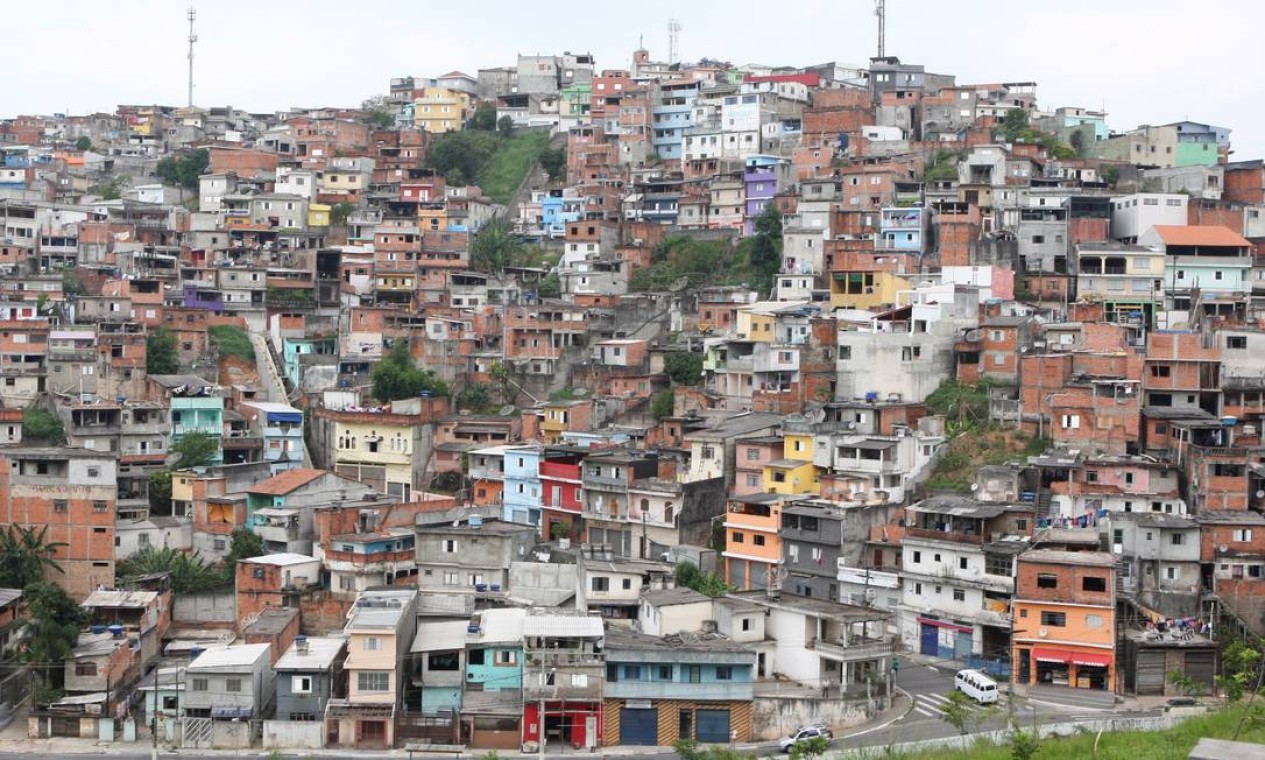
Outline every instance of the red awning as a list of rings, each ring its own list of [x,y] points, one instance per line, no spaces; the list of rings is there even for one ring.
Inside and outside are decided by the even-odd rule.
[[[1097,654],[1078,652],[1073,655],[1073,661],[1076,665],[1081,666],[1107,667],[1110,666],[1112,659],[1110,655],[1104,654]]]
[[[1032,651],[1033,657],[1040,662],[1067,664],[1071,662],[1073,658],[1073,653],[1062,650],[1039,648],[1034,648]]]
[[[1113,657],[1109,654],[1104,654],[1044,648],[1033,648],[1032,653],[1034,658],[1040,662],[1064,664],[1074,663],[1080,666],[1109,667]]]

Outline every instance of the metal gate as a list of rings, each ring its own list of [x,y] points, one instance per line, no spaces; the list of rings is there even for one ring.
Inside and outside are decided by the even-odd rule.
[[[726,743],[730,741],[730,710],[698,710],[696,719],[697,725],[697,741],[705,743]]]
[[[656,746],[658,741],[657,733],[658,713],[657,709],[640,709],[620,708],[620,745],[635,745]]]
[[[921,624],[920,648],[920,654],[930,656],[938,656],[938,649],[939,631],[938,627],[924,623]]]
[[[1185,674],[1189,679],[1205,686],[1209,694],[1213,692],[1216,656],[1215,650],[1205,650],[1203,651],[1187,651],[1185,658]]]
[[[969,659],[972,653],[973,643],[973,633],[965,631],[957,631],[954,640],[954,659],[964,661]]]
[[[212,718],[185,717],[181,719],[182,733],[182,747],[208,749],[212,747]]]
[[[1164,690],[1166,661],[1165,654],[1162,650],[1149,651],[1145,650],[1138,650],[1135,673],[1136,683],[1136,694],[1141,695],[1162,695]]]

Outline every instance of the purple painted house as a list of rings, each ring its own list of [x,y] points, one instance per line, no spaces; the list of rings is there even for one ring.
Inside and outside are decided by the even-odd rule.
[[[743,177],[746,201],[744,225],[744,234],[749,235],[754,234],[754,221],[764,210],[766,206],[775,196],[778,190],[778,166],[785,163],[785,159],[773,156],[761,155],[753,155],[746,158]]]
[[[184,306],[188,308],[197,308],[209,310],[218,314],[222,312],[224,307],[223,296],[220,291],[201,286],[196,283],[185,283],[183,287],[183,296]]]

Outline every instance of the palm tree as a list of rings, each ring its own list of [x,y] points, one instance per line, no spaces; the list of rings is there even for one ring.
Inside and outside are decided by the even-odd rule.
[[[34,526],[8,525],[0,534],[0,587],[23,588],[32,583],[43,580],[47,569],[52,569],[59,573],[65,572],[55,559],[56,551],[69,545],[65,542],[47,540],[48,525]]]
[[[211,589],[224,584],[224,576],[215,565],[204,560],[197,553],[189,554],[169,548],[158,549],[147,547],[119,563],[116,574],[120,579],[164,572],[168,573],[173,593],[191,593]]]

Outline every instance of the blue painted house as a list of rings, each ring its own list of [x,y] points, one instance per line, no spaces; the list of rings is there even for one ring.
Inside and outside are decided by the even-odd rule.
[[[541,509],[543,504],[540,480],[540,465],[542,454],[542,448],[533,446],[507,447],[504,452],[503,518],[506,522],[535,525],[539,526]]]
[[[304,463],[304,442],[303,438],[304,412],[285,404],[266,402],[243,402],[243,413],[251,420],[251,429],[262,431],[263,447],[263,459],[269,463],[273,475],[289,469],[302,467]]]
[[[740,643],[717,635],[698,634],[687,639],[681,637],[661,638],[612,626],[605,634],[606,676],[604,690],[607,732],[603,739],[606,745],[650,745],[671,744],[677,737],[707,743],[743,742],[752,740],[752,704],[756,653]],[[612,726],[618,726],[618,732],[609,731]]]

